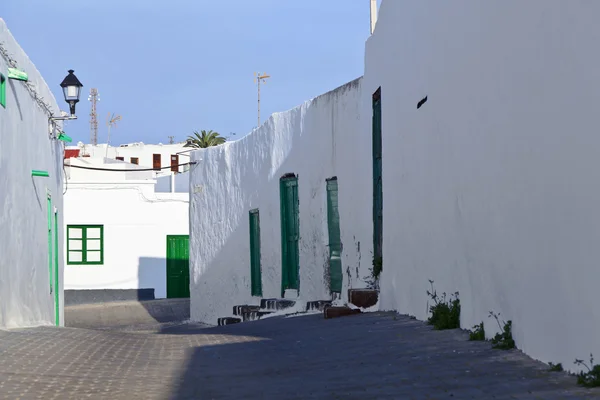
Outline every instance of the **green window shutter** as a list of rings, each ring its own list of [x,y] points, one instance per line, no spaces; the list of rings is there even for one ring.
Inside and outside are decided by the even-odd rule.
[[[382,172],[382,116],[381,87],[373,95],[372,137],[373,185],[373,253],[376,260],[382,260],[383,212]]]
[[[259,209],[249,211],[250,239],[250,250],[251,272],[251,296],[262,296],[261,257],[260,232],[260,224]]]
[[[102,265],[104,260],[103,235],[103,225],[67,225],[67,264],[74,265]]]
[[[4,108],[6,108],[6,78],[4,75],[0,74],[0,105]]]
[[[340,225],[340,221],[338,205],[338,184],[337,177],[326,180],[327,196],[327,216],[328,226],[329,248],[329,265],[330,287],[330,292],[341,293],[342,289],[342,282],[343,278],[341,256],[342,247],[341,242]]]
[[[299,290],[299,209],[298,186],[298,178],[295,176],[286,176],[280,179],[280,192],[282,251],[282,297],[286,289],[294,289]]]

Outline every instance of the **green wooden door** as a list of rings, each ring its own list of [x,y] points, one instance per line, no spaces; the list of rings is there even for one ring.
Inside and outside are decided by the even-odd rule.
[[[260,226],[259,209],[249,211],[250,239],[250,250],[251,272],[251,296],[262,296],[261,267],[261,257],[260,234]]]
[[[49,279],[49,283],[50,293],[53,293],[53,246],[52,223],[52,201],[51,196],[48,192],[47,197],[47,226],[48,248],[48,257]]]
[[[382,123],[381,100],[381,88],[379,88],[373,96],[372,139],[373,175],[373,250],[375,259],[382,260],[383,211],[382,213],[383,204],[382,181]]]
[[[167,280],[167,298],[190,298],[190,290],[189,285],[190,281],[189,274],[189,235],[167,235],[167,260],[166,264]]]
[[[341,293],[342,287],[342,281],[343,277],[342,272],[341,251],[342,249],[340,233],[340,222],[338,204],[338,185],[337,176],[327,180],[327,217],[328,225],[329,247],[329,265],[330,287],[331,292]]]
[[[297,177],[293,176],[280,178],[280,201],[282,248],[282,297],[286,289],[294,289],[299,290],[299,213],[298,182]]]
[[[54,286],[55,316],[55,322],[56,326],[60,326],[60,312],[59,303],[60,299],[59,294],[59,244],[58,213],[57,209],[54,213]]]

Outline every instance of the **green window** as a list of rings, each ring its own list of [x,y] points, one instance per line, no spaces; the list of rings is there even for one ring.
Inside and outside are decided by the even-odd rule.
[[[6,108],[6,79],[4,75],[0,74],[0,105],[5,108]]]
[[[250,250],[251,272],[251,296],[262,296],[261,267],[261,258],[260,235],[260,223],[259,210],[255,209],[249,212],[250,234]]]
[[[67,225],[67,264],[80,265],[98,265],[103,264],[103,225]]]

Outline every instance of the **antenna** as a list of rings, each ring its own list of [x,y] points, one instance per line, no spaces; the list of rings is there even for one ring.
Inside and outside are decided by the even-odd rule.
[[[174,144],[174,137],[176,136],[168,136],[169,140],[169,144]]]
[[[111,127],[117,125],[115,124],[123,118],[119,115],[115,115],[113,112],[112,117],[110,113],[108,115],[107,121],[108,131],[107,144],[105,158],[109,157],[108,156],[108,151],[110,140],[110,135]]]
[[[269,74],[263,73],[261,75],[260,71],[259,73],[254,72],[254,82],[258,84],[258,123],[257,127],[260,127],[260,86],[261,82],[266,84],[266,79],[270,78]]]
[[[97,101],[100,101],[98,90],[97,88],[91,88],[90,93],[87,100],[91,102],[90,123],[90,141],[92,145],[97,145],[98,133],[97,110]]]

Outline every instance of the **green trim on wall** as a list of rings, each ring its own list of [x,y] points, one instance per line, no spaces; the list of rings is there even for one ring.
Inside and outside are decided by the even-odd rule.
[[[47,171],[37,170],[32,170],[31,172],[31,176],[48,177],[49,177],[49,173]]]
[[[55,317],[55,322],[56,326],[60,326],[60,315],[59,300],[60,302],[59,293],[59,242],[58,211],[55,211],[54,216],[54,283]]]
[[[0,105],[4,108],[6,108],[6,77],[2,74],[0,72]]]
[[[52,293],[53,285],[52,273],[53,271],[53,259],[52,254],[53,250],[52,241],[53,240],[52,233],[52,201],[51,196],[49,193],[47,196],[47,219],[48,219],[47,223],[48,243],[48,259],[49,277],[50,293]]]
[[[60,133],[57,138],[59,140],[64,141],[68,143],[70,143],[72,142],[72,138],[67,135],[63,132],[60,132]]]
[[[104,258],[104,243],[103,225],[67,225],[67,265],[102,265]],[[100,238],[88,238],[88,229],[99,228],[100,230]],[[100,252],[100,261],[88,261],[88,252]],[[98,240],[100,241],[99,250],[88,250],[88,242]],[[71,237],[71,229],[81,229],[81,238],[75,238]],[[71,261],[71,252],[81,253],[81,261]],[[81,249],[71,249],[71,240],[77,241],[81,241]]]
[[[15,68],[8,68],[8,78],[11,79],[22,81],[28,81],[28,76],[26,72],[19,70]]]

